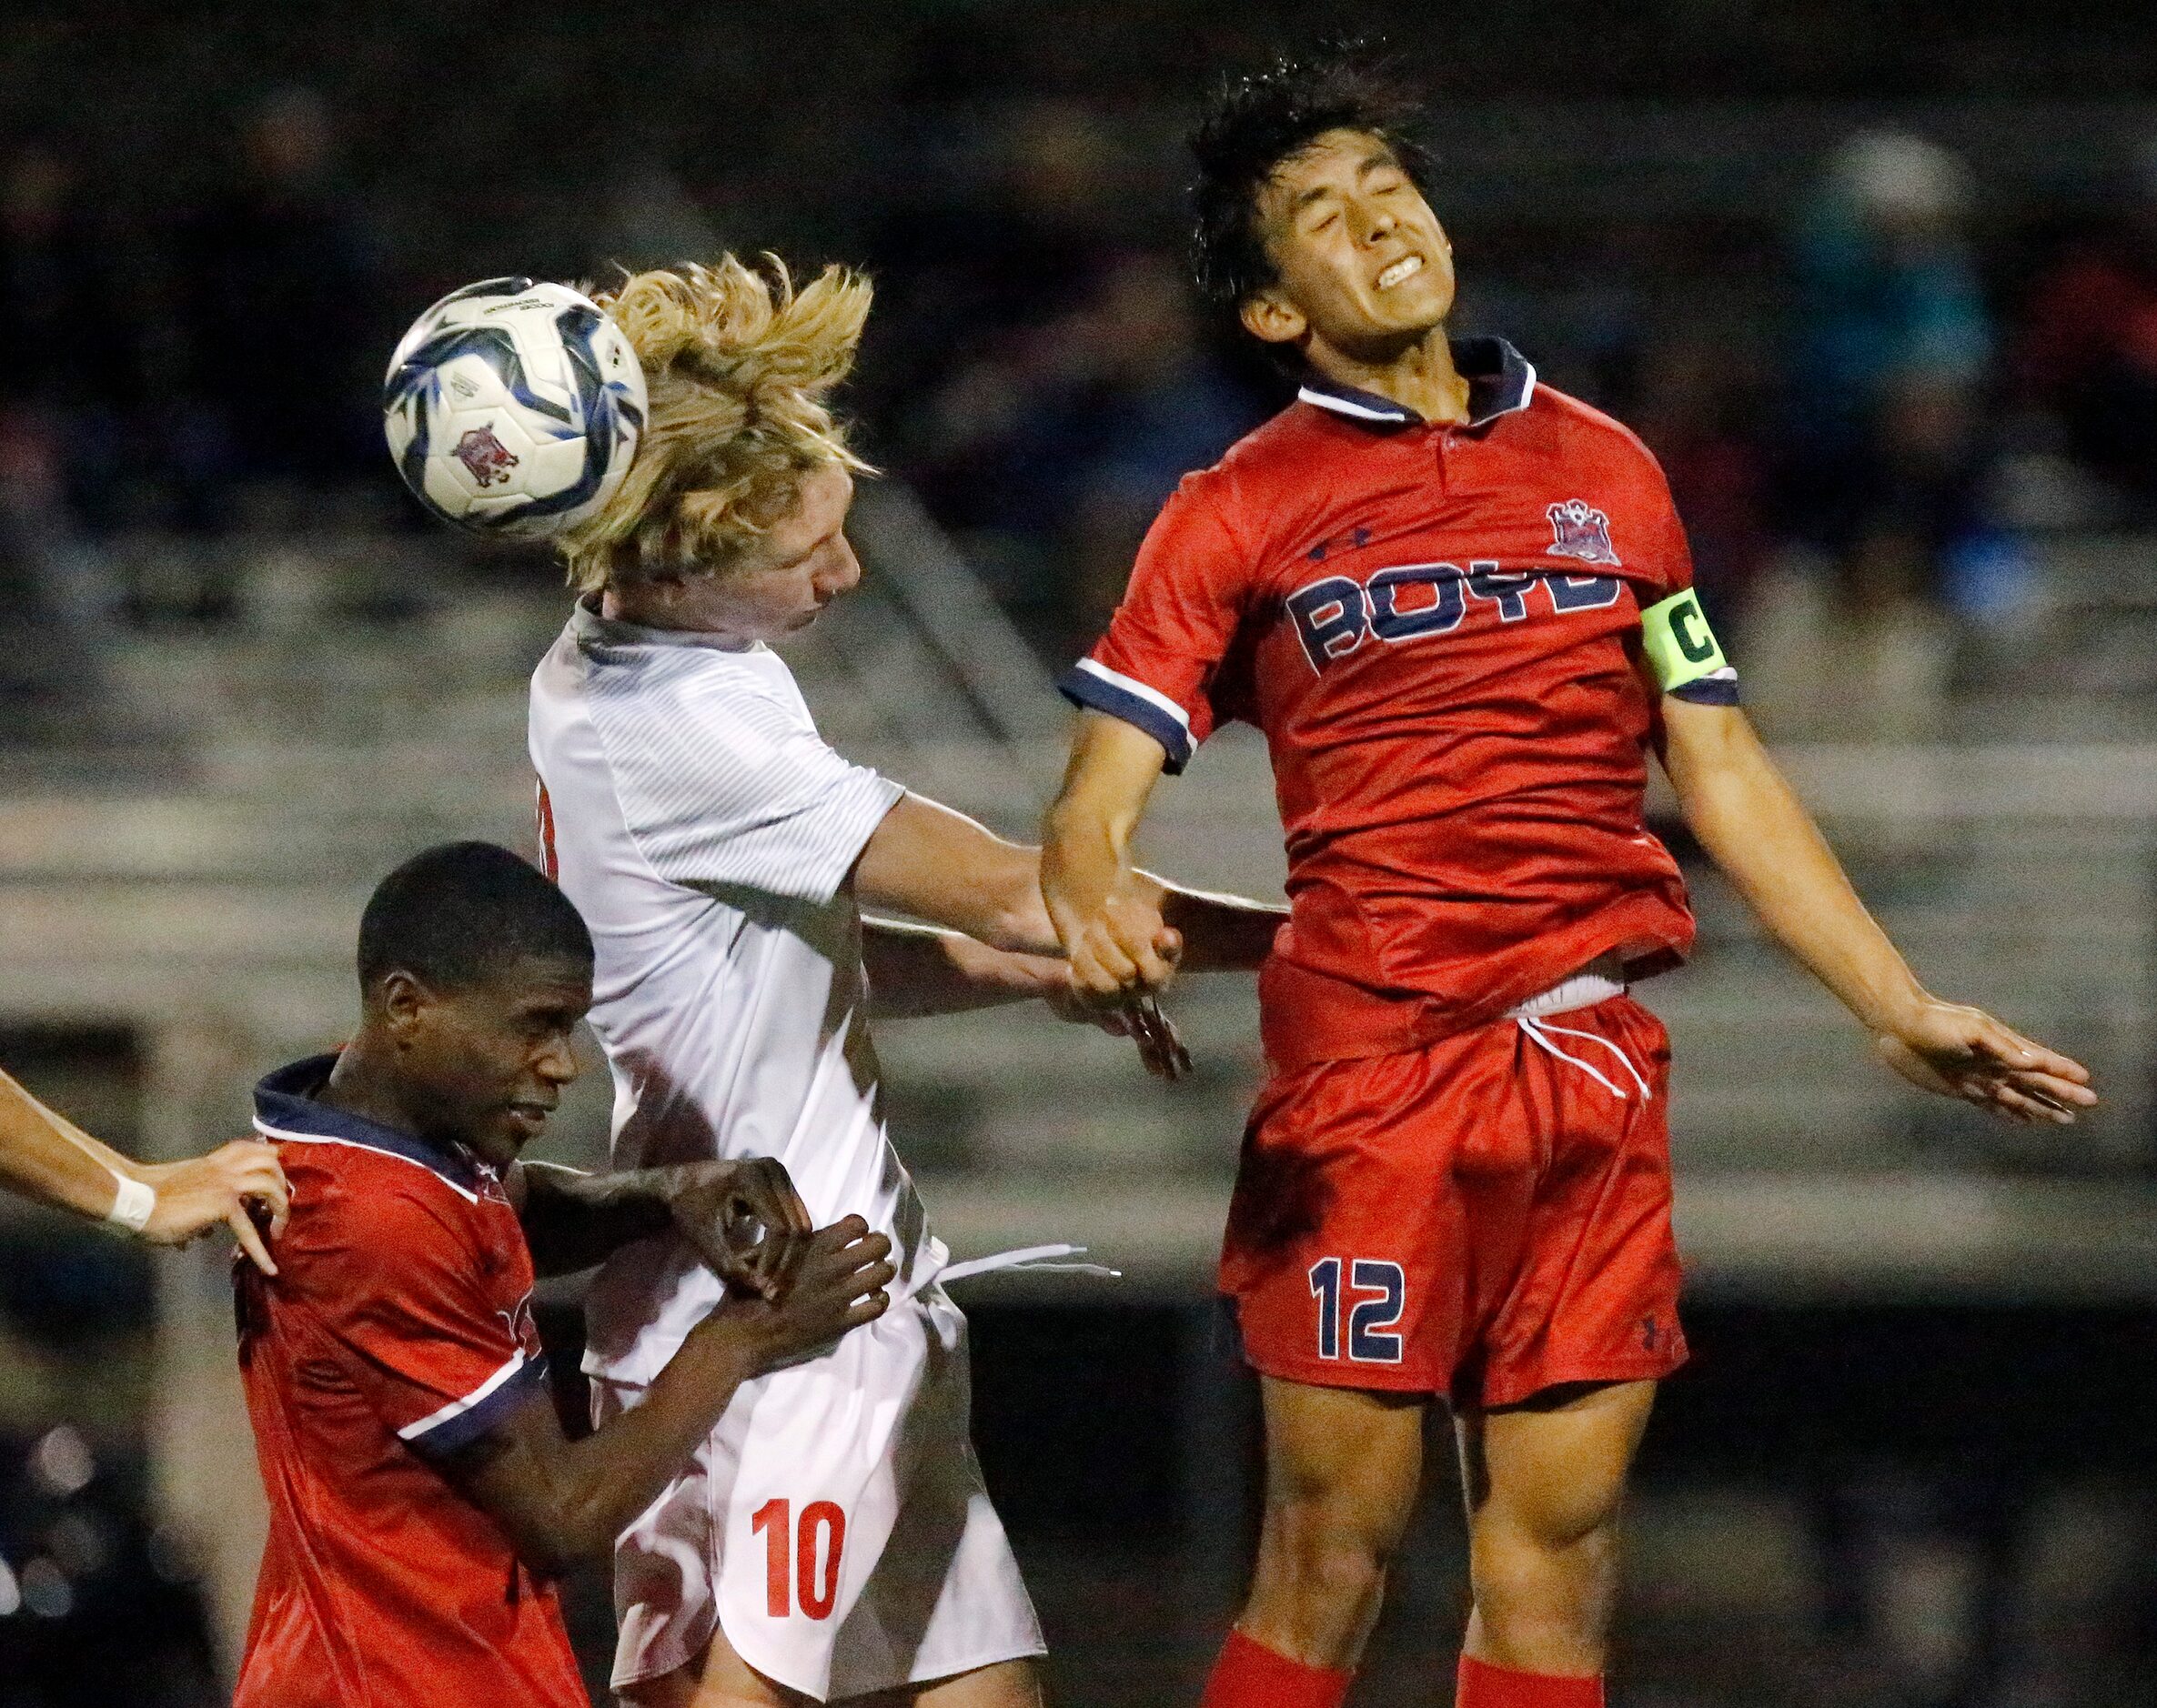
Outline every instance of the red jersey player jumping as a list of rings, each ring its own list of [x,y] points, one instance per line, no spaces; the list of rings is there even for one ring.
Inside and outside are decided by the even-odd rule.
[[[238,1271],[241,1367],[271,1518],[235,1708],[433,1708],[449,1703],[584,1708],[588,1702],[548,1580],[576,1556],[601,1557],[704,1439],[743,1381],[819,1350],[885,1309],[889,1242],[852,1217],[815,1233],[780,1165],[759,1158],[590,1176],[518,1160],[577,1070],[569,1036],[591,1002],[592,944],[580,917],[553,884],[506,849],[469,842],[428,850],[383,880],[360,928],[363,1024],[345,1050],[272,1073],[257,1090],[257,1131],[277,1147],[294,1191],[277,1275]],[[687,1233],[738,1292],[693,1329],[638,1408],[572,1444],[557,1423],[531,1312],[534,1273],[574,1270],[672,1226]]]
[[[1454,266],[1402,109],[1344,54],[1330,54],[1227,85],[1197,132],[1197,271],[1204,292],[1304,377],[1297,402],[1179,488],[1149,534],[1108,635],[1065,684],[1088,714],[1045,838],[1044,891],[1079,983],[1105,1002],[1164,984],[1175,950],[1131,860],[1148,793],[1224,718],[1253,721],[1267,737],[1288,845],[1291,915],[1260,980],[1268,1080],[1248,1124],[1219,1277],[1262,1384],[1267,1468],[1264,1527],[1251,1596],[1207,1685],[1208,1708],[1330,1708],[1344,1699],[1419,1484],[1426,1403],[1451,1402],[1466,1477],[1474,1608],[1459,1673],[1461,1708],[1582,1708],[1600,1703],[1619,1496],[1658,1381],[1682,1362],[1665,1110],[1666,1034],[1624,987],[1680,960],[1693,934],[1679,870],[1642,821],[1647,750],[1661,759],[1691,830],[1778,938],[1850,1009],[1904,1076],[2015,1118],[2063,1120],[2095,1100],[2082,1067],[1922,988],[1868,913],[1737,708],[1737,686],[1693,595],[1686,542],[1657,463],[1624,427],[1538,382],[1528,361],[1497,339],[1447,341]]]

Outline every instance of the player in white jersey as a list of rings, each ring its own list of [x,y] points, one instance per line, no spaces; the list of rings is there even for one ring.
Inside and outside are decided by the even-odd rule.
[[[729,259],[714,268],[638,275],[603,299],[644,361],[652,406],[645,445],[618,499],[562,543],[580,595],[569,624],[533,676],[530,733],[547,862],[591,928],[599,956],[592,1021],[614,1072],[616,1166],[761,1153],[785,1164],[816,1224],[855,1212],[892,1238],[898,1273],[891,1312],[821,1359],[748,1382],[695,1461],[617,1545],[618,1689],[632,1703],[682,1708],[865,1697],[943,1708],[1012,1708],[1038,1702],[1039,1628],[971,1450],[963,1318],[937,1283],[948,1258],[884,1132],[868,1017],[1070,997],[1070,981],[1040,896],[1038,855],[841,758],[823,742],[773,641],[803,628],[860,577],[844,529],[856,462],[823,400],[849,367],[869,305],[867,282],[833,268],[797,294],[776,266],[760,274]],[[600,1273],[589,1301],[589,1371],[602,1413],[632,1406],[722,1285],[686,1246],[647,1245],[624,1251]],[[1167,950],[1189,967],[1256,967],[1281,917],[1275,909],[1164,889]],[[862,923],[862,906],[934,922],[938,929]]]

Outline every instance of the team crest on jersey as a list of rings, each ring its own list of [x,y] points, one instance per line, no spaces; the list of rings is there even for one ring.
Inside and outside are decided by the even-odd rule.
[[[532,1294],[528,1291],[510,1311],[497,1310],[494,1313],[504,1324],[511,1340],[529,1355],[537,1355],[541,1350],[540,1339],[537,1330]]]
[[[520,459],[505,446],[487,426],[469,429],[455,446],[453,454],[463,463],[479,487],[486,487],[499,481],[507,482]]]
[[[1555,538],[1546,549],[1547,555],[1572,558],[1589,564],[1618,566],[1620,562],[1611,545],[1608,515],[1577,497],[1549,505],[1547,513]]]

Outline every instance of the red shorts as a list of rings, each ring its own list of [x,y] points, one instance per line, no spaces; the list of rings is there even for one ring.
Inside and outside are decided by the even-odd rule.
[[[1318,1385],[1442,1393],[1459,1405],[1513,1404],[1557,1383],[1662,1378],[1688,1356],[1676,1310],[1681,1275],[1670,1224],[1671,1184],[1664,1099],[1669,1061],[1667,1032],[1652,1013],[1623,996],[1528,1023],[1502,1020],[1404,1053],[1319,1064],[1278,1077],[1265,1088],[1246,1130],[1220,1271],[1250,1363],[1264,1373]]]

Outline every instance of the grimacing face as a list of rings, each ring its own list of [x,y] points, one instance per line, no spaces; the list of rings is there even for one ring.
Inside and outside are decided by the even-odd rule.
[[[564,1089],[580,1074],[571,1036],[593,1000],[590,963],[549,958],[514,961],[472,987],[436,990],[408,973],[394,972],[382,983],[380,1000],[396,1048],[400,1101],[424,1138],[462,1144],[496,1167],[505,1167],[542,1131]]]
[[[1266,342],[1285,343],[1305,339],[1316,356],[1329,349],[1355,363],[1371,365],[1388,361],[1442,325],[1454,306],[1455,282],[1449,240],[1423,196],[1383,140],[1361,132],[1338,130],[1326,133],[1279,166],[1257,196],[1257,228],[1278,277],[1243,304],[1240,314],[1247,329]]]
[[[623,616],[660,627],[721,635],[743,642],[780,640],[809,627],[832,600],[859,585],[862,569],[844,530],[853,495],[853,477],[845,467],[829,465],[803,477],[796,507],[735,558],[710,573],[657,578],[618,594]]]

